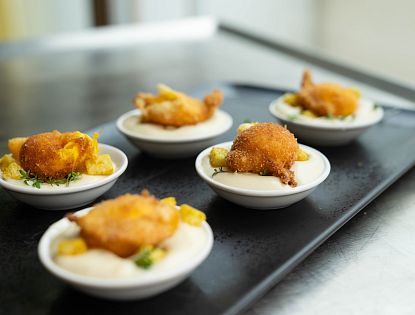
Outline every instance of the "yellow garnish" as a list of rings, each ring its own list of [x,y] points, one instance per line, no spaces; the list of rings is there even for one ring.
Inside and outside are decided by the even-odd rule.
[[[361,93],[359,89],[355,87],[349,87],[348,90],[349,90],[355,94],[357,98],[360,98],[361,97]]]
[[[297,157],[297,161],[307,161],[309,159],[309,155],[304,151],[300,149],[299,149]]]
[[[163,204],[171,206],[176,206],[176,201],[175,197],[167,197],[162,199],[159,201]]]
[[[182,221],[188,224],[199,227],[206,219],[206,215],[201,211],[189,205],[185,204],[184,204],[180,206],[179,213]]]
[[[2,171],[4,179],[11,179],[20,180],[21,178],[20,170],[23,170],[13,157],[9,154],[5,154],[0,160],[0,170]]]
[[[166,256],[167,250],[162,248],[151,246],[153,245],[144,245],[142,246],[141,246],[138,252],[133,258],[134,261],[137,266],[142,268],[147,269],[153,266],[153,264],[158,262],[164,258]]]
[[[98,132],[95,132],[93,135],[92,139],[93,147],[94,148],[93,151],[93,155],[96,156],[98,155],[99,150],[98,143],[98,139],[100,135]]]
[[[79,145],[75,142],[74,141],[70,141],[61,149],[58,150],[59,157],[63,160],[75,161],[78,159],[79,155]]]
[[[64,239],[59,241],[57,249],[57,254],[58,256],[69,255],[79,255],[85,253],[87,250],[87,246],[83,238],[76,238],[74,239]]]
[[[227,149],[223,148],[212,148],[209,154],[209,157],[210,163],[212,167],[226,167],[226,157],[229,151]]]
[[[3,175],[5,179],[10,179],[19,180],[21,179],[21,175],[20,171],[23,170],[19,164],[18,166],[18,164],[14,162],[10,164],[9,165],[3,172]]]
[[[316,118],[317,116],[310,110],[304,110],[302,113],[302,115],[312,118]]]
[[[158,84],[157,87],[159,91],[160,96],[164,99],[162,100],[173,100],[177,99],[178,95],[178,93],[174,90],[169,87],[169,86],[162,84]]]
[[[165,249],[161,248],[155,248],[152,252],[150,256],[153,261],[153,262],[157,262],[164,258],[166,255],[167,251]]]
[[[90,159],[85,162],[86,170],[88,175],[111,175],[114,171],[114,169],[112,161],[110,155],[106,154],[103,154],[94,159]]]
[[[238,135],[244,131],[257,124],[259,123],[257,122],[254,122],[250,123],[244,123],[240,124],[237,130],[237,135]]]
[[[295,94],[291,93],[284,95],[284,102],[292,106],[298,106],[297,103],[298,103],[297,100],[297,96]]]
[[[3,172],[3,169],[7,168],[11,163],[16,162],[14,158],[13,158],[11,154],[4,154],[0,160],[0,168]]]

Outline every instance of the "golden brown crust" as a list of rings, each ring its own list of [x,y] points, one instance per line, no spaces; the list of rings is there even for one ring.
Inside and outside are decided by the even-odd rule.
[[[175,91],[165,86],[162,85],[158,87],[160,91],[159,95],[154,95],[146,93],[140,93],[135,97],[134,102],[135,106],[142,112],[142,122],[154,123],[160,125],[177,127],[196,124],[204,121],[210,118],[223,101],[223,94],[219,90],[215,90],[204,98],[203,102],[197,99],[191,97],[183,93]]]
[[[101,248],[106,249],[116,254],[121,257],[127,257],[135,254],[141,245],[156,245],[173,234],[177,228],[179,220],[178,210],[173,207],[162,203],[147,192],[144,192],[140,195],[136,195],[126,194],[115,199],[102,202],[95,206],[87,215],[80,217],[76,220],[81,229],[81,234],[90,248]]]
[[[297,185],[294,174],[290,169],[297,158],[299,147],[296,139],[292,133],[285,128],[277,124],[271,123],[258,123],[240,133],[234,141],[231,149],[226,158],[227,165],[230,170],[240,172],[249,172],[259,174],[266,174],[280,178],[282,183],[287,184],[293,187]]]
[[[97,154],[93,140],[79,132],[74,132],[62,133],[56,131],[33,135],[26,140],[19,151],[20,164],[23,169],[40,178],[45,179],[53,178],[56,179],[63,178],[73,171],[84,171],[86,159],[91,158]]]
[[[303,75],[301,90],[297,94],[297,103],[304,108],[310,110],[315,114],[319,116],[326,116],[330,115],[335,116],[345,116],[353,114],[356,111],[359,97],[352,90],[335,83],[326,83],[314,84],[312,81],[312,77],[310,71],[306,70]]]

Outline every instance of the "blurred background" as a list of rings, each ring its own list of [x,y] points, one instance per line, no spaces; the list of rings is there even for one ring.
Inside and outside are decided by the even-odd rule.
[[[0,0],[0,48],[8,43],[55,35],[64,32],[81,32],[91,28],[138,24],[181,19],[185,17],[210,15],[216,17],[222,23],[265,37],[274,41],[327,54],[363,70],[372,71],[411,85],[415,84],[415,67],[411,66],[415,50],[415,43],[413,35],[415,30],[415,1],[407,0],[352,0],[346,1],[334,0],[167,0],[25,0]]]

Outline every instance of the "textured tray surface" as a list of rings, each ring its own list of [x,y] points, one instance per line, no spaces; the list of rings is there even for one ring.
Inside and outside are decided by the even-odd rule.
[[[38,260],[36,251],[39,238],[49,225],[63,216],[65,212],[49,212],[33,209],[12,199],[4,190],[0,190],[0,201],[2,208],[0,215],[0,247],[2,253],[0,283],[0,313],[63,314],[83,313],[120,314],[144,313],[149,314],[207,314],[236,313],[257,299],[339,228],[410,168],[415,163],[415,113],[386,108],[384,122],[372,128],[355,142],[341,148],[319,148],[331,161],[332,171],[326,181],[306,199],[286,209],[264,212],[241,208],[226,201],[215,195],[197,175],[194,169],[194,158],[172,161],[154,159],[142,154],[128,143],[116,130],[114,121],[89,131],[101,131],[100,141],[120,148],[127,154],[129,161],[128,169],[113,188],[100,199],[107,199],[129,192],[137,192],[146,188],[159,197],[175,195],[179,203],[188,203],[205,211],[215,236],[214,248],[208,259],[184,282],[177,287],[156,297],[136,302],[113,302],[96,299],[77,292],[59,281],[45,271]],[[217,143],[233,139],[237,125],[247,119],[254,121],[275,121],[268,111],[269,102],[281,95],[282,91],[222,83],[220,87],[225,93],[225,103],[223,109],[231,113],[234,119],[234,126],[229,132],[219,139]],[[204,87],[193,94],[199,96],[208,91],[210,87]]]

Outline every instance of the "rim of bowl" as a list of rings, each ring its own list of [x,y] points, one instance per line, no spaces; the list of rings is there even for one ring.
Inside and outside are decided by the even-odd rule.
[[[228,131],[232,127],[233,123],[232,116],[225,111],[219,109],[215,110],[223,115],[227,118],[227,124],[221,128],[217,128],[216,132],[207,136],[201,136],[197,138],[179,139],[160,139],[150,138],[145,136],[139,135],[125,128],[123,124],[126,119],[130,117],[141,113],[140,109],[135,109],[125,113],[118,118],[116,122],[116,126],[119,131],[126,136],[143,141],[147,142],[158,143],[185,143],[196,142],[216,137]]]
[[[321,175],[313,181],[309,183],[292,188],[288,191],[284,190],[266,191],[234,187],[223,184],[218,182],[214,180],[208,175],[203,171],[202,160],[205,156],[208,156],[210,150],[214,147],[219,147],[230,146],[234,141],[228,141],[210,147],[202,151],[197,157],[195,162],[195,166],[196,170],[200,177],[204,180],[210,185],[214,186],[225,191],[240,195],[258,197],[271,197],[286,196],[295,194],[303,192],[313,188],[317,186],[325,180],[328,176],[330,172],[331,168],[329,160],[319,151],[311,147],[299,143],[299,145],[307,150],[312,152],[320,157],[323,161],[324,165],[324,169]]]
[[[345,123],[338,126],[333,126],[317,125],[311,122],[305,122],[295,121],[289,120],[282,116],[275,110],[275,106],[285,97],[287,93],[286,93],[271,102],[268,108],[271,114],[278,119],[285,123],[290,124],[296,125],[304,127],[307,127],[311,129],[320,129],[336,131],[339,130],[343,131],[348,130],[353,130],[357,129],[366,128],[375,124],[382,120],[384,115],[384,111],[382,107],[378,107],[377,111],[379,113],[376,117],[369,121],[365,122],[360,122],[349,125]],[[374,102],[366,99],[361,99],[372,103]]]
[[[73,187],[65,187],[64,189],[48,190],[37,189],[32,187],[19,186],[10,182],[6,181],[0,177],[0,186],[6,189],[11,191],[33,195],[61,195],[85,191],[99,187],[104,185],[116,179],[123,174],[126,169],[128,165],[128,159],[124,152],[117,148],[110,145],[100,143],[99,146],[100,150],[105,148],[106,153],[112,156],[117,155],[121,157],[121,164],[118,168],[113,174],[106,176],[101,180],[91,183],[79,186]]]
[[[156,277],[142,279],[138,277],[115,279],[110,279],[86,276],[74,273],[58,266],[52,259],[50,251],[50,246],[53,240],[62,233],[70,222],[66,218],[62,218],[48,227],[48,228],[42,236],[38,245],[38,255],[41,262],[46,269],[58,278],[68,281],[73,284],[88,286],[105,289],[119,288],[140,287],[152,285],[164,282],[189,273],[201,264],[205,260],[212,250],[214,238],[212,230],[210,226],[206,221],[202,223],[202,227],[207,237],[207,243],[199,253],[190,260],[185,262],[178,268],[159,273]],[[74,214],[83,215],[89,212],[94,207],[90,207],[76,212]]]

